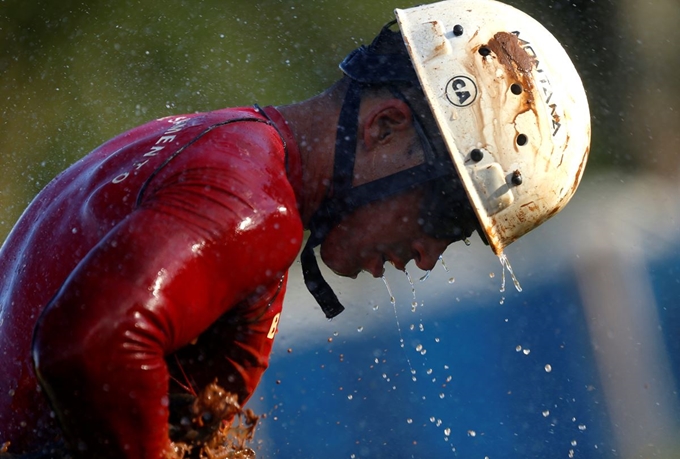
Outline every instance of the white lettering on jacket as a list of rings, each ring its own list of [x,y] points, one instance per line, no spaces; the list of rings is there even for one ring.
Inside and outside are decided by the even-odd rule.
[[[164,149],[168,143],[172,142],[176,138],[175,134],[181,131],[185,126],[188,120],[187,117],[168,118],[167,121],[171,123],[171,127],[163,132],[162,136],[158,138],[154,145],[137,160],[132,166],[131,170],[122,173],[113,178],[112,183],[117,184],[126,180],[130,175],[143,167],[149,162],[150,158],[157,156],[158,152]]]

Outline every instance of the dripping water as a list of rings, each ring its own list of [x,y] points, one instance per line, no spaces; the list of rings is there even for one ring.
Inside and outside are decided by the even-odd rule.
[[[505,292],[505,273],[506,269],[510,273],[513,283],[515,287],[518,292],[522,292],[522,288],[513,271],[513,270],[505,253],[501,252],[498,256],[502,267],[502,280],[500,292]]]
[[[404,272],[407,278],[410,285],[413,299],[412,298],[411,309],[414,313],[418,305],[414,283],[408,271],[404,270]]]
[[[411,375],[412,382],[417,382],[416,372],[405,348],[405,344],[396,306],[396,300],[387,279],[383,275],[382,279],[387,289],[394,312],[400,340],[400,347],[404,349],[404,353]],[[412,311],[415,311],[415,305],[417,305],[417,299],[413,279],[407,271],[404,271],[411,287],[412,299]],[[431,379],[432,384],[439,386],[442,383],[437,383],[437,377],[432,368],[424,370],[428,380]],[[442,424],[442,420],[438,419],[437,428],[444,429],[444,440],[448,442],[451,432],[450,428]],[[418,344],[415,349],[420,355],[425,356],[426,350],[422,344]],[[446,385],[451,382],[453,376],[449,375],[445,378]],[[431,271],[427,271],[420,281],[426,280]],[[441,399],[445,398],[445,392],[439,392],[437,396]],[[440,255],[440,260],[445,270],[449,271]],[[420,332],[424,332],[424,327],[421,320],[419,327]],[[444,364],[444,371],[449,370],[449,366]],[[433,340],[438,343],[440,342],[439,337]],[[411,325],[409,330],[414,330],[415,326]],[[384,373],[383,378],[389,380]],[[407,423],[413,423],[412,418],[410,422],[407,419]],[[453,452],[455,448],[451,444]]]
[[[399,320],[396,307],[396,300],[394,296],[387,280],[385,276],[382,276],[382,280],[386,287],[390,298],[390,302],[393,308],[398,331],[400,340],[400,347],[405,349],[405,346],[402,331]],[[405,355],[413,381],[416,381],[415,371],[408,356],[405,351]]]

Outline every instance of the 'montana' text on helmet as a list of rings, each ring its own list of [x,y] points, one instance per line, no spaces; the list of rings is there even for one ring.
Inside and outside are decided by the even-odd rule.
[[[590,116],[585,90],[573,64],[555,37],[530,16],[510,6],[491,0],[450,0],[396,11],[396,16],[416,73],[489,244],[496,253],[561,210],[571,198],[582,177],[590,146]]]

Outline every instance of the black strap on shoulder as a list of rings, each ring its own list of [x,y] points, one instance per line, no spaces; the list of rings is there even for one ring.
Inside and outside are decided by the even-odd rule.
[[[137,208],[141,205],[144,195],[151,182],[163,168],[167,166],[171,161],[204,136],[213,130],[222,126],[238,122],[256,122],[266,124],[277,128],[271,121],[253,117],[242,117],[240,118],[232,119],[210,125],[193,138],[181,146],[158,166],[149,176],[142,185],[137,195],[136,204]]]
[[[286,140],[281,131],[277,125],[259,104],[254,104],[253,107],[257,112],[259,114],[264,117],[268,120],[268,124],[272,126],[276,131],[282,143],[284,151],[284,159],[286,171],[287,174],[290,174],[289,156],[289,152],[288,147]]]

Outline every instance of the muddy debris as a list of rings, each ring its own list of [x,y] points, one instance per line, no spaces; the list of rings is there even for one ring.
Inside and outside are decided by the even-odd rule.
[[[197,396],[183,395],[171,397],[170,435],[173,450],[169,452],[165,459],[256,459],[255,451],[245,445],[253,440],[259,418],[251,409],[241,409],[236,395],[226,391],[215,381],[204,388]]]

